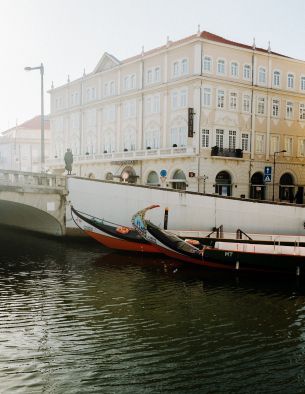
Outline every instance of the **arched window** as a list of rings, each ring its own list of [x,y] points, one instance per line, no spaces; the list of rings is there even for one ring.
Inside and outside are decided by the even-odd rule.
[[[274,71],[273,74],[273,86],[278,87],[280,86],[280,72],[278,71]]]
[[[148,174],[147,181],[147,185],[155,186],[159,186],[159,178],[158,174],[154,171],[152,171]]]
[[[145,148],[157,149],[160,148],[160,129],[156,128],[151,128],[145,132]]]
[[[124,150],[128,150],[133,151],[136,149],[136,133],[134,129],[129,128],[127,129],[126,129],[124,133],[124,137],[123,146]]]
[[[285,201],[292,202],[294,201],[294,191],[295,187],[293,178],[291,174],[289,173],[284,173],[281,177],[279,183],[279,196],[281,201]]]
[[[294,75],[290,73],[289,73],[287,77],[287,86],[288,88],[293,89],[294,87]]]
[[[184,75],[188,74],[188,61],[187,59],[183,59],[181,62],[181,74]]]
[[[90,153],[91,154],[96,153],[97,139],[96,132],[91,130],[89,131],[87,131],[85,135],[85,145],[86,153]]]
[[[109,130],[105,132],[104,137],[103,152],[106,153],[110,153],[115,151],[115,136],[113,131],[111,130]]]
[[[187,187],[186,181],[186,177],[183,171],[182,170],[178,170],[174,173],[173,178],[171,181],[173,190],[174,189],[181,190],[186,190],[186,185]]]
[[[258,76],[258,82],[261,84],[265,84],[266,82],[266,69],[263,67],[259,67]]]
[[[225,196],[231,196],[232,192],[232,188],[231,177],[229,173],[225,171],[222,171],[218,173],[215,179],[215,192],[220,195]]]
[[[263,178],[263,174],[261,172],[257,172],[252,175],[251,180],[250,198],[254,199],[258,199],[261,200],[265,199],[265,186]]]

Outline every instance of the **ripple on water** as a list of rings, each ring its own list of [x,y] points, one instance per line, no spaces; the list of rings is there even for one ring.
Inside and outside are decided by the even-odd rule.
[[[9,259],[9,251],[4,251],[5,259],[0,266],[0,392],[9,393],[125,393],[190,392],[194,393],[247,392],[254,387],[256,392],[300,392],[304,385],[305,336],[304,331],[304,297],[296,293],[294,288],[267,286],[232,276],[208,274],[203,270],[189,270],[155,257],[132,257],[128,255],[101,255],[99,247],[88,253],[89,248],[46,241],[36,250],[37,238],[27,238],[28,245]],[[33,256],[29,256],[29,248],[36,251]]]

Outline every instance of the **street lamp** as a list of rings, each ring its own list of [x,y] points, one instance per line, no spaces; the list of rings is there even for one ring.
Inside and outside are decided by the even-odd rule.
[[[285,150],[280,150],[282,151],[278,151],[274,152],[273,163],[273,186],[272,201],[274,201],[274,196],[275,180],[275,170],[276,162],[275,160],[276,154],[284,153],[288,151]]]
[[[25,71],[40,70],[41,80],[41,172],[44,172],[45,162],[45,145],[44,124],[44,83],[43,79],[44,75],[44,67],[42,62],[40,66],[34,67],[25,67],[24,69]]]

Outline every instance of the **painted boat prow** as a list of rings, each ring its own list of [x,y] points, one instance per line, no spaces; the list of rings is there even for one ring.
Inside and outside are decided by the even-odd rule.
[[[124,251],[150,253],[160,253],[156,247],[138,235],[133,228],[128,228],[124,226],[116,225],[113,223],[95,217],[77,210],[71,205],[71,216],[77,226],[89,236],[107,248]],[[125,229],[129,231],[122,231]]]

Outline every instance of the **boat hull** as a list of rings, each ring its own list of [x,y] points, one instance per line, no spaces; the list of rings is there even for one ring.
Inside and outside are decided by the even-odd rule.
[[[103,221],[99,221],[99,227],[95,226],[93,220],[80,213],[72,207],[71,212],[72,217],[77,226],[84,231],[84,233],[106,247],[112,249],[131,252],[156,253],[159,253],[158,249],[153,245],[143,239],[143,240],[139,237],[135,237],[131,234],[126,235],[118,233],[118,236],[114,236],[113,234],[116,230],[116,226],[104,225]],[[130,240],[123,238],[128,236]],[[103,232],[103,225],[105,230]]]
[[[132,219],[132,223],[142,237],[154,244],[158,248],[160,252],[172,258],[185,262],[203,266],[231,270],[252,271],[286,273],[293,273],[297,275],[305,274],[305,247],[297,244],[293,245],[289,245],[257,243],[239,243],[237,240],[235,243],[218,241],[212,246],[203,245],[195,246],[186,242],[172,233],[167,232],[145,219],[145,213],[153,207],[149,207],[136,213]]]

